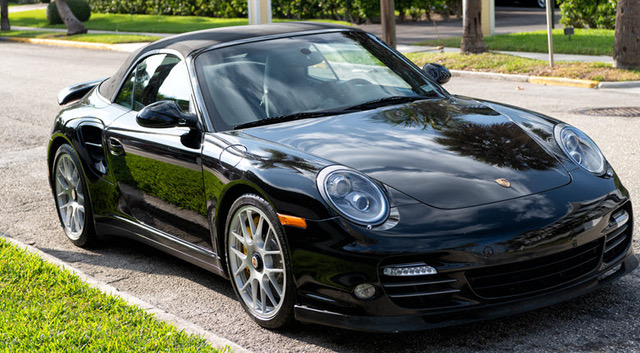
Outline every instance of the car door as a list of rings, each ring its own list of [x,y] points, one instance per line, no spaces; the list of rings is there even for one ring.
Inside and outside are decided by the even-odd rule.
[[[211,250],[211,238],[208,228],[207,212],[204,193],[201,158],[202,132],[196,128],[182,127],[154,128],[144,127],[137,123],[136,116],[142,108],[157,101],[174,100],[184,112],[195,112],[192,92],[186,65],[180,58],[171,54],[154,54],[140,61],[125,81],[114,103],[131,110],[107,128],[106,140],[109,152],[109,161],[119,188],[121,211],[139,222],[163,235],[169,235]]]

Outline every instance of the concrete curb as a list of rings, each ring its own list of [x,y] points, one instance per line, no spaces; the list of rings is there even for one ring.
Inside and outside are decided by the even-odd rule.
[[[41,44],[53,46],[57,46],[77,48],[100,50],[124,51],[116,45],[101,43],[81,42],[62,40],[43,39],[37,38],[6,37],[0,37],[0,40],[5,41],[14,42],[18,42],[36,44]]]
[[[640,81],[622,81],[620,82],[602,82],[598,84],[598,88],[608,89],[609,88],[617,89],[618,88],[636,88],[640,87]]]
[[[563,86],[575,87],[588,88],[596,88],[599,82],[597,81],[576,79],[562,78],[554,77],[550,77],[530,76],[528,83],[548,85]]]
[[[221,349],[226,346],[230,347],[233,353],[252,353],[252,352],[229,340],[218,336],[193,323],[158,308],[136,297],[120,291],[114,287],[107,284],[96,279],[73,267],[67,263],[57,258],[45,253],[34,247],[26,244],[5,234],[0,231],[0,235],[14,245],[40,257],[43,260],[57,266],[62,269],[66,269],[70,271],[92,287],[96,288],[109,295],[116,296],[121,298],[131,305],[136,305],[145,311],[153,315],[158,319],[172,324],[179,330],[202,337],[212,346]]]
[[[487,79],[499,80],[521,82],[529,82],[529,76],[524,75],[506,74],[502,74],[487,72],[481,72],[458,70],[450,70],[453,76],[458,77],[476,78]]]
[[[636,88],[640,87],[640,81],[608,82],[602,82],[589,80],[573,79],[553,77],[528,76],[524,75],[503,74],[486,72],[479,72],[459,70],[450,70],[453,76],[458,77],[475,78],[499,80],[518,82],[526,82],[534,84],[552,85],[587,88],[613,89],[628,88]]]

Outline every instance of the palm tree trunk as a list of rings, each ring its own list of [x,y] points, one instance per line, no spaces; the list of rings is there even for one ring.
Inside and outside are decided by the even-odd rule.
[[[67,35],[71,35],[87,33],[87,29],[73,14],[71,10],[65,0],[55,0],[56,5],[59,13],[62,20],[65,24],[67,28]]]
[[[614,50],[614,67],[618,68],[635,69],[640,70],[640,2],[637,0],[618,0],[615,29]]]
[[[5,31],[11,30],[10,29],[10,24],[8,16],[8,0],[0,0],[0,30]]]
[[[463,33],[461,44],[461,52],[464,54],[475,54],[482,53],[487,51],[486,45],[483,38],[481,23],[481,9],[482,7],[481,0],[464,0],[466,4]]]

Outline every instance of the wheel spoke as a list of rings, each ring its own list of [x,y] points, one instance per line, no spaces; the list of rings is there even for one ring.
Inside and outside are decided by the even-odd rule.
[[[244,253],[235,248],[231,248],[232,252],[242,261],[243,265],[247,257]]]
[[[65,191],[69,190],[68,189],[68,183],[66,179],[62,173],[57,173],[56,178],[56,180],[59,184],[61,188]]]
[[[247,223],[246,219],[241,216],[243,215],[239,215],[240,223],[240,227],[243,235],[245,239],[244,244],[247,244],[252,239],[252,235],[250,234],[246,224]]]
[[[236,231],[232,230],[232,234],[241,244],[246,246],[246,241],[244,237],[243,237],[239,234]]]
[[[272,286],[276,291],[279,297],[282,297],[282,289],[277,281],[272,275],[270,272],[267,276]],[[274,303],[275,305],[275,302]]]
[[[254,226],[254,230],[253,231],[254,235],[254,239],[256,239],[256,242],[259,243],[262,241],[262,231],[264,220],[265,219],[261,216],[259,216],[259,219],[257,225]],[[263,248],[264,246],[264,242],[262,246]],[[252,222],[251,222],[252,224],[254,223]]]
[[[67,227],[71,228],[71,221],[72,217],[73,207],[74,206],[70,205],[66,207],[65,214],[66,216],[65,223],[67,226]],[[71,210],[68,209],[71,208]]]
[[[266,314],[267,307],[266,302],[266,290],[264,285],[261,280],[260,282],[259,280],[260,289],[260,293],[262,308],[262,313],[265,314]]]
[[[80,227],[79,219],[78,208],[76,207],[74,207],[72,215],[72,219],[75,230],[76,231],[81,228]]]
[[[253,304],[253,308],[257,311],[258,307],[258,293],[259,289],[257,285],[256,287],[256,281],[252,281],[251,287]]]
[[[250,286],[250,282],[248,280],[239,290],[240,293],[248,293],[247,288],[248,287]]]
[[[245,271],[246,268],[247,270],[247,266],[240,266],[234,273],[234,276],[238,276],[244,271]],[[248,284],[245,284],[245,288],[246,286]],[[243,264],[244,265],[244,261]]]
[[[246,212],[247,222],[249,226],[252,239],[255,237],[256,233],[256,226],[253,220],[252,213],[250,209],[249,208]]]

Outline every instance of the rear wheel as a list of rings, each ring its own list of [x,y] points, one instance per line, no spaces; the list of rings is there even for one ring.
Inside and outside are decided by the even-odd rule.
[[[293,286],[290,274],[288,256],[282,230],[276,214],[270,205],[261,197],[251,194],[246,194],[237,199],[232,206],[226,221],[226,243],[227,263],[231,280],[234,290],[244,309],[257,323],[266,328],[277,329],[287,325],[293,320]]]
[[[95,232],[92,221],[92,217],[91,206],[88,201],[86,184],[83,173],[80,167],[80,162],[75,152],[71,146],[67,144],[62,144],[57,151],[52,172],[56,206],[59,218],[66,235],[71,242],[78,246],[83,247],[88,245],[95,240]]]

